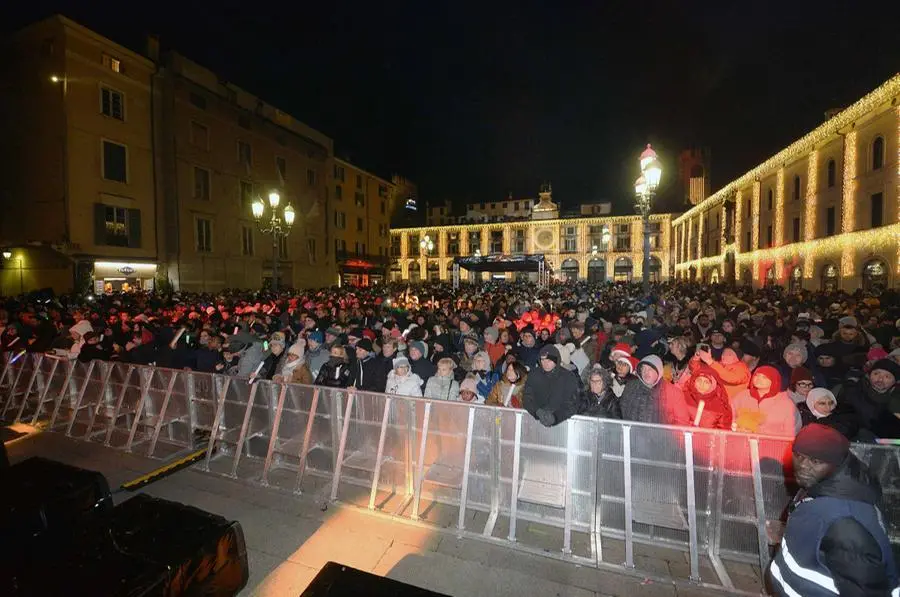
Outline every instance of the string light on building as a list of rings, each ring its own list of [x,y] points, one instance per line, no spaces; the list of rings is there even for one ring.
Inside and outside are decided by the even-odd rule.
[[[737,190],[735,198],[735,207],[734,220],[735,232],[734,239],[738,252],[740,249],[743,230],[744,198],[742,190]]]
[[[807,184],[806,195],[804,240],[809,241],[814,239],[816,234],[816,216],[818,184],[818,166],[819,152],[815,150],[809,154],[807,162]],[[805,279],[811,279],[814,275],[814,262],[811,260],[805,260],[803,274]]]
[[[842,200],[842,232],[846,234],[852,232],[855,228],[855,202],[857,149],[857,133],[854,129],[845,135],[844,146],[844,158]],[[854,273],[853,254],[849,251],[842,255],[841,264],[841,272],[843,277],[851,277]]]

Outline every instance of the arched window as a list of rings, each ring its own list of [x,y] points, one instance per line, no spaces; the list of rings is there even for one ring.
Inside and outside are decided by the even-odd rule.
[[[872,170],[878,170],[882,168],[884,164],[884,137],[879,136],[874,139],[872,146]]]
[[[767,201],[768,209],[770,212],[773,208],[773,190],[770,188],[768,191],[767,196]]]
[[[601,283],[606,281],[606,263],[605,259],[591,259],[588,265],[588,281],[591,283]]]
[[[864,290],[883,290],[887,285],[887,273],[888,269],[884,261],[877,259],[869,260],[863,267],[862,276],[862,285]]]
[[[420,261],[416,260],[412,261],[408,264],[408,280],[417,282],[421,280]]]
[[[626,257],[619,257],[614,264],[614,281],[619,282],[627,282],[631,281],[633,268],[631,260]]]
[[[821,281],[822,290],[828,292],[832,292],[837,290],[839,285],[838,274],[838,268],[833,264],[828,263],[822,269],[822,283]]]
[[[578,277],[578,262],[573,259],[566,259],[561,265],[561,272],[564,281],[571,282],[577,281]]]
[[[793,181],[793,200],[799,200],[801,191],[801,180],[799,175],[795,175]]]
[[[827,166],[827,188],[833,188],[836,183],[836,164],[834,159],[829,159]]]
[[[648,269],[649,273],[649,278],[651,282],[657,282],[661,281],[661,274],[662,268],[660,260],[656,256],[651,256],[649,260],[649,265]]]
[[[799,292],[802,288],[802,269],[800,266],[796,266],[791,270],[791,275],[789,281],[789,290],[791,293],[795,293]]]
[[[774,264],[766,270],[765,286],[774,286],[776,283],[776,268]]]

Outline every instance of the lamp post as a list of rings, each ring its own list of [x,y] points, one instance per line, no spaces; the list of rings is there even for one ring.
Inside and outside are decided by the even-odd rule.
[[[273,251],[272,260],[272,290],[276,293],[278,289],[279,249],[280,239],[289,235],[295,219],[295,210],[289,202],[283,209],[280,217],[277,209],[281,201],[280,194],[276,191],[271,191],[268,196],[268,200],[271,210],[271,214],[267,221],[263,220],[265,205],[261,197],[257,197],[251,205],[252,213],[257,225],[257,229],[264,234],[271,234],[273,241],[272,247]]]
[[[636,204],[636,209],[642,217],[643,245],[643,264],[642,271],[643,293],[649,296],[649,280],[650,248],[649,215],[652,207],[652,203],[661,178],[662,170],[656,153],[648,143],[646,149],[640,154],[640,165],[642,173],[635,182]]]
[[[434,248],[434,243],[429,235],[425,235],[423,239],[419,242],[421,261],[422,259],[422,264],[421,268],[423,281],[427,281],[427,259],[428,255]]]

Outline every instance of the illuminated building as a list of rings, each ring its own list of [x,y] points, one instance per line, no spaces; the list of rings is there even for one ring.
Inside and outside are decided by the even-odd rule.
[[[392,281],[432,279],[451,280],[453,259],[459,256],[502,254],[544,254],[558,280],[638,280],[642,274],[642,227],[640,215],[561,218],[548,186],[541,191],[539,201],[533,206],[531,219],[499,221],[475,224],[457,224],[391,229],[391,277]],[[670,278],[671,214],[652,214],[651,219],[651,279],[664,280]],[[434,249],[423,256],[420,245],[427,235],[434,244]],[[517,275],[508,272],[494,276],[512,280]],[[526,277],[536,274],[517,274]]]
[[[367,286],[384,281],[388,262],[390,219],[390,206],[397,188],[390,182],[363,170],[344,160],[334,159],[334,187],[331,202],[333,216],[335,255],[341,284]]]
[[[672,221],[675,246],[675,272],[678,279],[737,281],[755,285],[778,284],[793,289],[853,289],[897,285],[900,244],[900,191],[900,105],[900,74],[845,109],[831,116],[826,122],[721,189]]]

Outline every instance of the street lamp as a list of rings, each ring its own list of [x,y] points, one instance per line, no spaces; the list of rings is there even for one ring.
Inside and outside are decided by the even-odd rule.
[[[636,209],[642,217],[643,243],[643,262],[642,273],[643,291],[645,295],[649,295],[650,236],[649,225],[649,215],[652,207],[652,203],[661,178],[662,170],[656,153],[648,143],[646,148],[640,155],[641,176],[635,181]]]
[[[262,198],[258,197],[251,203],[251,210],[259,231],[264,234],[271,234],[273,241],[272,247],[273,251],[272,262],[272,291],[278,292],[279,249],[280,239],[289,235],[296,216],[294,209],[289,202],[283,209],[280,217],[277,209],[281,200],[280,194],[276,191],[271,191],[268,195],[268,201],[271,211],[271,215],[267,221],[263,220],[266,207]]]
[[[427,281],[427,256],[434,248],[434,243],[428,234],[419,242],[420,254],[422,261],[422,279]]]
[[[20,288],[20,294],[24,294],[24,284],[23,265],[22,258],[21,256],[17,258],[19,268]],[[9,250],[3,250],[2,255],[3,259],[8,262],[11,261],[12,256],[12,252]],[[2,296],[1,292],[0,296]]]

